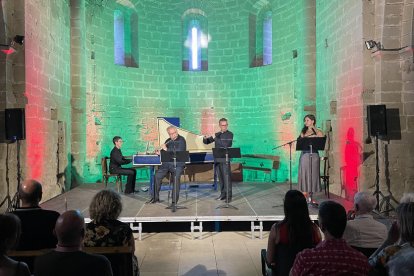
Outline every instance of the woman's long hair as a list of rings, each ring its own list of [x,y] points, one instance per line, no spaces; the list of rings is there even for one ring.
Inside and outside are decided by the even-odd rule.
[[[284,209],[285,217],[283,221],[287,226],[289,238],[289,243],[293,246],[299,246],[302,248],[308,248],[313,246],[313,228],[312,223],[309,216],[309,212],[305,196],[299,191],[295,190],[290,190],[285,194],[284,203]]]
[[[399,225],[400,231],[401,241],[404,242],[409,242],[413,243],[414,241],[414,202],[410,202],[408,203],[400,203],[396,210],[397,214],[397,220]]]
[[[316,119],[314,115],[310,114],[309,114],[305,116],[304,119],[304,121],[307,117],[308,118],[313,121],[314,121],[314,126],[316,126]],[[304,136],[305,134],[308,129],[308,128],[305,124],[304,127],[303,127],[301,132]]]

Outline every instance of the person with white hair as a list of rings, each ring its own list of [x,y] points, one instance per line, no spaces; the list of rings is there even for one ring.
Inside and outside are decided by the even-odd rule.
[[[346,228],[343,237],[349,245],[356,248],[373,249],[380,247],[387,237],[387,227],[382,222],[376,221],[370,213],[372,212],[376,205],[376,200],[374,196],[366,192],[357,192],[354,197],[354,211],[355,217],[347,222]]]
[[[407,203],[414,202],[414,193],[404,193],[402,199],[401,197],[400,203]]]

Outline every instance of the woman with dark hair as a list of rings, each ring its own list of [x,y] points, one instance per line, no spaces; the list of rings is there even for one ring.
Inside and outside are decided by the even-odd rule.
[[[13,275],[22,276],[31,275],[27,265],[23,262],[19,262],[12,259],[7,256],[7,251],[13,248],[17,243],[19,239],[21,226],[20,219],[16,216],[12,214],[0,214],[0,275]]]
[[[318,192],[321,190],[320,183],[320,159],[318,151],[313,151],[311,160],[311,150],[305,150],[307,151],[302,151],[299,162],[298,181],[298,187],[303,193],[304,191],[305,197],[309,192],[309,201],[311,200],[313,192]],[[314,115],[309,114],[304,117],[304,126],[300,134],[300,138],[304,138],[323,137],[323,132],[316,128],[316,119]]]
[[[135,252],[135,242],[132,231],[129,225],[118,220],[118,218],[122,211],[122,204],[120,195],[111,190],[102,190],[95,195],[90,204],[89,210],[92,221],[86,226],[86,231],[84,241],[84,245],[87,247],[108,246],[106,247],[121,246],[130,246],[133,254]],[[133,265],[134,275],[139,275],[138,264],[136,256],[133,255]]]
[[[266,259],[267,263],[271,265],[273,273],[273,275],[288,275],[296,256],[296,254],[306,248],[314,248],[321,240],[321,235],[319,229],[319,227],[310,220],[308,208],[305,196],[300,191],[294,190],[290,190],[285,194],[284,201],[284,208],[285,218],[280,222],[273,224],[269,235]]]

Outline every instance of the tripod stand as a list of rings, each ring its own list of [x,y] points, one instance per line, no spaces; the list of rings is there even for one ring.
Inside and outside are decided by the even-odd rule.
[[[375,186],[375,190],[373,194],[375,196],[377,204],[375,210],[379,212],[381,212],[383,206],[385,203],[385,211],[382,211],[386,213],[387,213],[394,210],[394,207],[391,205],[390,200],[392,199],[391,196],[385,196],[381,191],[379,185],[379,159],[378,154],[379,148],[378,141],[379,133],[376,133],[374,139],[375,137],[375,161],[376,165]],[[380,199],[380,195],[381,197],[381,202]]]
[[[16,153],[17,161],[17,183],[16,192],[13,197],[11,199],[10,192],[9,169],[8,163],[9,153],[9,143],[6,143],[6,176],[7,190],[7,194],[6,196],[0,204],[0,207],[7,203],[7,207],[6,212],[10,212],[19,207],[19,192],[21,177],[20,156],[20,144],[18,139],[14,136],[11,142],[12,144],[15,140],[16,142],[16,147],[17,155]]]

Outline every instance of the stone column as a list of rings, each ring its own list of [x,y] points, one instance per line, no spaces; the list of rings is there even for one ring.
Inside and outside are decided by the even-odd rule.
[[[85,0],[70,0],[71,34],[71,92],[71,120],[72,124],[71,135],[71,146],[72,152],[70,157],[72,164],[71,183],[71,187],[66,187],[66,190],[83,183],[86,152],[86,54],[85,50],[86,46],[86,34],[85,11]]]

